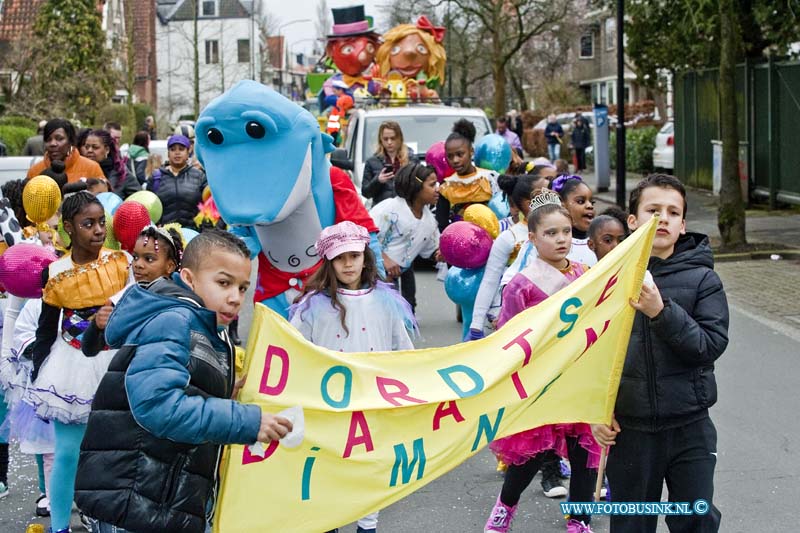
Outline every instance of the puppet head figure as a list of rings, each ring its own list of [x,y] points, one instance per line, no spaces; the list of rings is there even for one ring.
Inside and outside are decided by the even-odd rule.
[[[434,27],[426,17],[421,16],[416,25],[402,24],[394,27],[383,35],[383,44],[379,47],[376,57],[376,61],[380,68],[381,77],[385,77],[392,70],[397,71],[407,78],[417,78],[422,72],[427,80],[436,79],[440,84],[444,80],[446,53],[442,43],[444,36],[444,28]]]
[[[334,23],[332,28],[333,32],[328,38],[326,46],[326,53],[342,73],[351,76],[357,76],[367,69],[373,62],[378,45],[378,34],[374,32],[370,22],[364,15],[364,5],[332,9]]]

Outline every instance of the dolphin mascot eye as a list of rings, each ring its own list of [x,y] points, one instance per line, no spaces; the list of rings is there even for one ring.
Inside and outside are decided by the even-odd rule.
[[[245,129],[247,134],[251,137],[257,139],[263,138],[265,135],[265,128],[259,123],[255,121],[249,121],[246,125]]]
[[[215,128],[210,128],[207,134],[209,141],[216,145],[220,145],[224,142],[224,137],[222,133],[219,129]]]

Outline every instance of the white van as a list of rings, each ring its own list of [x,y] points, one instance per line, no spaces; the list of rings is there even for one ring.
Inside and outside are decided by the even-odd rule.
[[[26,178],[28,170],[32,165],[40,160],[43,156],[14,156],[10,157],[0,157],[0,185],[4,184],[9,181]]]
[[[348,158],[353,164],[353,180],[356,188],[360,193],[365,161],[375,153],[377,145],[378,130],[381,123],[388,120],[397,122],[402,129],[405,144],[423,161],[425,154],[431,145],[445,140],[451,132],[453,124],[462,117],[470,120],[476,127],[476,141],[486,134],[493,132],[489,121],[483,110],[479,109],[420,104],[404,106],[369,109],[356,109],[350,113],[344,147]]]

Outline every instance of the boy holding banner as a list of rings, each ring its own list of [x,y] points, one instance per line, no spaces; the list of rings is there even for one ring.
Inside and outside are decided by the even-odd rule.
[[[716,461],[716,431],[707,411],[718,399],[713,365],[727,347],[729,317],[727,301],[720,279],[713,270],[713,257],[706,235],[685,232],[686,197],[683,185],[673,176],[655,174],[643,179],[630,194],[628,225],[633,230],[643,225],[657,212],[660,217],[649,264],[654,283],[645,282],[638,302],[630,302],[637,312],[631,335],[611,425],[592,425],[593,434],[600,446],[609,446],[607,473],[613,502],[658,502],[666,479],[670,502],[692,502],[703,499],[707,504],[705,514],[671,515],[665,518],[670,531],[716,532],[719,528],[721,514],[713,504],[713,478]],[[656,532],[658,515],[611,516],[611,533]]]
[[[201,233],[188,244],[182,258],[182,271],[171,280],[161,278],[144,287],[134,286],[127,290],[113,311],[106,330],[107,343],[121,347],[100,384],[94,400],[80,454],[75,499],[82,510],[100,522],[97,532],[205,532],[217,487],[217,478],[222,444],[268,442],[284,437],[293,428],[290,420],[261,411],[259,406],[239,403],[229,398],[236,395],[232,344],[225,329],[237,315],[250,281],[251,266],[249,251],[240,239],[219,229]]]

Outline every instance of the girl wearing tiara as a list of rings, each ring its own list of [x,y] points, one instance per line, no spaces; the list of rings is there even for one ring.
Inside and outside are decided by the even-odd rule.
[[[445,147],[448,163],[456,172],[445,178],[440,187],[440,196],[436,210],[436,217],[441,232],[449,223],[460,219],[465,208],[474,203],[488,203],[494,195],[500,193],[497,181],[497,172],[477,167],[472,162],[476,132],[474,124],[466,119],[460,119],[454,124],[452,132],[446,139]]]
[[[366,229],[348,220],[322,230],[315,246],[324,263],[309,281],[299,302],[290,308],[290,321],[307,340],[321,347],[340,352],[377,352],[414,349],[409,334],[417,331],[416,321],[409,305],[391,285],[379,281],[374,255],[368,245],[370,238]],[[358,521],[357,533],[376,533],[378,512],[374,512]]]
[[[508,532],[521,495],[540,468],[548,450],[552,450],[562,457],[568,457],[572,468],[569,493],[569,501],[591,502],[600,452],[600,448],[593,438],[589,424],[573,423],[541,426],[494,441],[489,447],[501,461],[509,465],[501,492],[486,524],[485,532]],[[519,313],[538,304],[582,275],[589,267],[569,259],[573,223],[569,211],[562,206],[558,195],[547,190],[533,198],[528,220],[529,236],[539,255],[530,264],[512,278],[503,293],[503,301],[498,323],[498,328]],[[572,515],[567,522],[567,533],[590,533],[590,515]]]
[[[140,284],[148,284],[162,277],[169,278],[172,274],[180,269],[181,258],[183,251],[181,235],[175,227],[159,228],[151,225],[142,230],[135,243],[132,256],[131,272],[135,281]],[[97,311],[91,323],[84,334],[82,345],[82,352],[88,357],[92,357],[98,354],[106,344],[103,332],[113,309],[113,304],[109,301]]]

